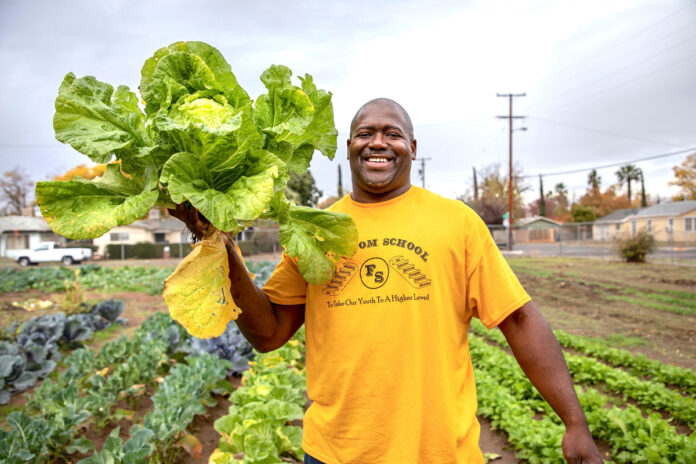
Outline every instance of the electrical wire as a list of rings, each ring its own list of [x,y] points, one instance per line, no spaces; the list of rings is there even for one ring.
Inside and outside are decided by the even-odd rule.
[[[634,163],[678,155],[692,151],[696,152],[696,147],[690,148],[673,152],[649,156],[627,161],[613,163],[599,166],[589,167],[571,170],[537,174],[531,175],[515,176],[521,178],[535,178],[540,176],[544,177],[548,177],[561,175],[574,174],[593,170],[598,170],[612,167],[621,166]]]
[[[556,125],[593,133],[595,133],[626,139],[661,145],[670,146],[678,148],[686,148],[685,146],[668,143],[647,139],[606,131],[598,129],[593,129],[562,122],[539,118],[534,116],[528,116],[528,119],[548,124]]]

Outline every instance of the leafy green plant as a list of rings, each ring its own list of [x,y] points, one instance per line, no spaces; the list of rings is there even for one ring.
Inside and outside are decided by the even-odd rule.
[[[645,256],[655,250],[655,240],[653,236],[642,228],[635,236],[620,238],[617,244],[619,254],[627,262],[641,263],[645,262]]]
[[[283,191],[291,172],[306,172],[315,149],[332,159],[335,153],[337,132],[334,126],[331,94],[317,88],[308,74],[301,78],[301,88],[292,84],[290,68],[272,65],[260,77],[268,92],[253,101],[238,83],[228,64],[218,50],[202,42],[177,42],[158,50],[144,64],[139,88],[145,105],[144,114],[138,106],[139,98],[125,86],[113,87],[90,76],[77,78],[71,72],[64,77],[55,104],[54,129],[58,140],[68,144],[98,163],[110,162],[114,157],[119,162],[109,164],[104,175],[91,181],[84,180],[39,182],[36,187],[37,203],[54,231],[69,238],[94,238],[102,235],[115,226],[128,224],[143,216],[155,205],[170,207],[183,203],[191,203],[217,228],[226,232],[238,231],[256,218],[270,218],[279,221],[281,243],[292,256],[298,257],[298,267],[310,283],[321,283],[331,278],[339,255],[351,255],[357,247],[357,231],[349,216],[294,205],[286,199]]]

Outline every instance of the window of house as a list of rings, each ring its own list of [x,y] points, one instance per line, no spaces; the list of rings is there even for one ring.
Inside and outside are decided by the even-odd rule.
[[[113,242],[127,242],[129,239],[129,235],[128,233],[120,232],[112,232],[110,235],[110,241]]]
[[[692,232],[696,231],[696,217],[687,217],[683,219],[685,220],[684,225],[685,232]]]
[[[156,243],[165,243],[166,241],[166,234],[164,233],[154,233],[155,244]]]
[[[649,233],[652,229],[652,220],[648,219],[647,222],[647,230]]]
[[[615,231],[619,232],[620,230],[620,225],[618,222],[615,226]]]
[[[632,235],[635,235],[636,233],[637,226],[637,222],[634,220],[632,221],[631,222],[631,231]]]
[[[673,218],[669,218],[668,221],[668,231],[673,231],[674,220]]]

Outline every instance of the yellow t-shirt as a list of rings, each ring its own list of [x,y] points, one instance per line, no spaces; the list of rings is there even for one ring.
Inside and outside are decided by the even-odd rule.
[[[305,303],[308,395],[313,402],[304,417],[303,449],[326,464],[413,464],[484,463],[478,444],[480,428],[475,416],[477,405],[474,377],[468,347],[467,332],[471,317],[478,317],[490,329],[530,299],[503,258],[479,216],[460,201],[446,199],[413,185],[405,194],[381,203],[357,203],[347,195],[330,209],[352,215],[359,232],[359,249],[354,256],[340,263],[334,279],[323,285],[308,285],[300,275],[293,259],[285,256],[263,289],[272,302],[285,305]]]

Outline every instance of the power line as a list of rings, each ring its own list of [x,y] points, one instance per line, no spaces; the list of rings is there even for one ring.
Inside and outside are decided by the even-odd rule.
[[[544,123],[566,127],[579,130],[611,136],[621,138],[639,141],[643,142],[668,146],[679,148],[687,148],[682,145],[678,145],[669,143],[662,142],[626,135],[611,132],[597,129],[588,128],[557,121],[553,121],[532,116],[529,116],[530,119]]]
[[[554,106],[550,108],[539,111],[539,113],[546,113],[563,106],[574,103],[590,99],[619,87],[627,85],[655,74],[682,63],[696,58],[696,53],[692,54],[683,59],[634,78],[611,86],[600,91],[571,101]]]
[[[576,92],[581,89],[592,86],[618,74],[622,73],[629,69],[663,54],[668,51],[685,43],[696,39],[696,35],[695,35],[681,41],[657,52],[649,56],[634,62],[615,71],[600,77],[588,83],[574,87],[559,94],[548,98],[539,102],[526,109],[531,111],[535,108],[542,107],[553,101],[561,98],[566,95]]]
[[[561,74],[579,64],[585,63],[605,54],[623,44],[641,35],[670,18],[678,14],[691,6],[696,2],[692,1],[682,7],[653,23],[649,26],[640,30],[634,34],[627,37],[615,43],[607,48],[588,58],[572,64],[563,68],[557,72],[548,76],[551,77]]]
[[[564,84],[569,80],[576,80],[580,77],[606,67],[637,53],[645,51],[645,47],[640,47],[632,51],[619,56],[607,62],[581,72],[575,73],[563,80],[548,84],[548,86],[552,87]],[[652,39],[649,47],[653,46],[657,43],[667,38],[677,34],[684,30],[696,27],[696,23],[690,23],[685,26],[670,32],[658,38]],[[539,79],[538,83],[542,83],[551,80],[549,76]],[[661,51],[665,51],[668,49],[664,49]],[[685,40],[690,40],[690,38]]]
[[[597,170],[629,164],[672,156],[678,155],[692,151],[696,151],[696,147],[695,147],[673,152],[649,156],[632,160],[608,164],[599,166],[589,167],[565,171],[519,176],[515,177],[522,178],[529,178],[536,177],[540,175],[546,177],[570,174],[574,174],[592,170]]]

